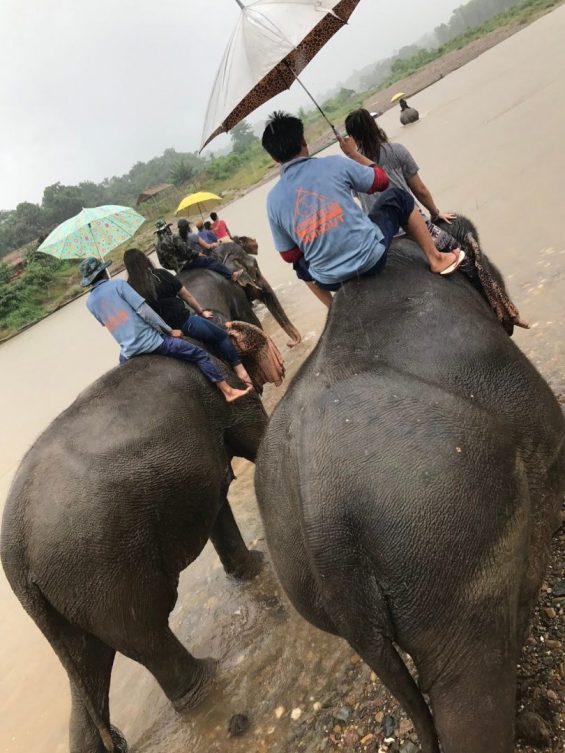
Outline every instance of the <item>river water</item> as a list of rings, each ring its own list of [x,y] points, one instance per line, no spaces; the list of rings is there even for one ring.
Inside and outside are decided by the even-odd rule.
[[[514,338],[558,392],[565,393],[565,305],[565,257],[564,202],[561,181],[565,171],[563,128],[565,112],[565,7],[560,8],[409,101],[421,111],[421,122],[402,129],[395,109],[379,119],[392,140],[399,140],[411,150],[440,208],[465,213],[477,222],[485,250],[499,264],[523,316],[534,325],[530,331],[519,331]],[[323,635],[303,622],[287,604],[269,567],[254,583],[238,586],[225,577],[210,545],[181,578],[178,603],[170,619],[174,631],[196,656],[213,655],[222,660],[216,686],[203,706],[185,719],[175,715],[152,677],[142,667],[118,656],[112,679],[111,704],[113,722],[125,732],[134,753],[202,753],[227,749],[226,727],[232,713],[248,713],[254,722],[248,734],[229,742],[229,751],[291,751],[296,728],[288,710],[322,702],[332,688],[332,674],[351,657],[351,650],[340,640]],[[115,364],[117,353],[111,337],[89,317],[82,298],[0,347],[0,499],[4,499],[17,464],[36,436],[84,387]],[[18,603],[0,573],[0,752],[5,753],[62,753],[67,750],[67,727],[70,704],[66,676],[49,646]],[[269,185],[262,186],[226,208],[223,214],[233,231],[258,237],[262,270],[276,289],[290,317],[304,335],[303,343],[291,351],[286,348],[286,336],[263,310],[263,323],[285,356],[289,379],[315,345],[325,318],[324,309],[273,251],[264,208]],[[243,535],[252,546],[266,548],[253,493],[253,466],[241,461],[230,496]],[[270,411],[285,390],[268,387],[264,399]],[[274,713],[278,705],[286,709],[279,720]]]

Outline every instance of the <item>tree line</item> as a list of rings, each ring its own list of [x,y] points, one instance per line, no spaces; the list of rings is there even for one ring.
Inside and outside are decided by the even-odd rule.
[[[513,8],[526,8],[544,5],[551,6],[556,3],[551,0],[471,0],[456,8],[452,13],[448,22],[441,24],[419,44],[406,45],[399,50],[397,54],[378,62],[368,70],[363,70],[360,81],[363,89],[368,90],[380,85],[391,79],[396,79],[410,74],[418,68],[436,58],[443,47],[469,31],[475,29],[496,16]]]
[[[165,150],[163,154],[146,162],[138,162],[124,175],[105,179],[99,183],[84,181],[76,185],[64,185],[59,182],[45,188],[41,203],[22,202],[13,210],[0,210],[0,258],[30,242],[47,235],[57,225],[81,211],[82,207],[93,207],[108,204],[134,206],[139,194],[149,187],[158,183],[169,182],[180,186],[193,180],[200,182],[208,176],[221,178],[230,176],[244,163],[249,150],[253,149],[258,141],[249,125],[243,121],[231,131],[232,151],[229,155],[201,157],[196,153],[183,153],[171,148]]]
[[[127,174],[106,179],[99,183],[84,181],[75,186],[66,186],[58,182],[45,188],[41,204],[22,202],[13,210],[0,210],[0,259],[11,251],[47,234],[60,223],[79,212],[81,208],[106,204],[135,205],[138,195],[149,186],[164,182],[170,182],[180,186],[189,182],[204,183],[206,179],[225,180],[253,161],[262,159],[259,141],[248,124],[244,121],[231,130],[232,152],[216,158],[212,155],[204,158],[195,153],[181,153],[171,148],[147,162],[137,162]],[[361,89],[368,91],[386,82],[407,75],[441,54],[442,47],[501,13],[514,9],[553,6],[558,0],[470,0],[454,10],[448,22],[435,29],[430,49],[416,45],[405,46],[395,56],[378,62],[361,77]],[[323,106],[339,113],[345,100],[354,99],[352,91],[343,88]],[[315,119],[318,115],[314,112],[304,113],[306,121]]]

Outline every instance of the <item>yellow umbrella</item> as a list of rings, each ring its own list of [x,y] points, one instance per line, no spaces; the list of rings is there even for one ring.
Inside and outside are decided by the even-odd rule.
[[[400,99],[405,97],[406,96],[405,93],[401,92],[399,92],[394,95],[391,98],[390,102],[393,103],[397,102]]]
[[[176,213],[178,215],[184,213],[189,217],[199,212],[203,220],[203,211],[207,211],[221,203],[221,197],[209,192],[202,191],[188,195],[182,199],[177,208]]]

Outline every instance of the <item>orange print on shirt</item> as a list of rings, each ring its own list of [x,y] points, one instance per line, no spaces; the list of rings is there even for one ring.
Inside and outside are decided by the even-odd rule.
[[[344,215],[341,205],[336,201],[332,201],[322,195],[302,189],[298,189],[295,205],[294,218],[295,230],[303,245],[311,242],[328,231],[336,227],[344,222]]]
[[[110,315],[105,319],[105,326],[111,333],[127,321],[129,317],[128,311],[124,309],[118,309],[117,312]]]

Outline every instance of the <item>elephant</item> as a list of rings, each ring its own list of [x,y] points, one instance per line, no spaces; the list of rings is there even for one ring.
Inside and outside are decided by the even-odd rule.
[[[408,239],[394,240],[383,273],[345,283],[334,298],[323,334],[272,415],[256,461],[255,488],[271,558],[282,586],[299,613],[314,626],[344,638],[374,671],[412,719],[424,753],[497,753],[514,751],[516,667],[547,561],[551,536],[559,525],[559,509],[565,487],[565,420],[547,383],[505,332],[483,296],[461,272],[447,278],[431,274],[418,247]],[[412,657],[419,681],[414,679],[401,652]]]
[[[54,420],[25,455],[13,482],[4,511],[0,553],[7,579],[19,600],[48,640],[69,676],[72,700],[70,753],[123,753],[128,748],[120,732],[110,725],[108,693],[114,655],[118,651],[147,667],[177,710],[190,709],[201,700],[213,676],[214,660],[193,658],[169,628],[168,617],[176,602],[179,573],[196,559],[210,538],[226,573],[240,580],[252,578],[260,571],[263,554],[246,548],[226,495],[232,478],[231,460],[235,455],[253,461],[268,419],[258,395],[250,394],[229,405],[195,366],[158,355],[143,355],[109,371],[79,395],[72,405]]]
[[[277,322],[290,338],[287,344],[291,348],[301,342],[301,335],[297,328],[292,324],[269,283],[263,275],[255,258],[258,252],[258,245],[255,239],[247,236],[234,237],[235,242],[219,244],[209,255],[226,265],[231,270],[242,269],[246,270],[254,284],[245,287],[245,292],[250,301],[259,301],[265,305]]]

